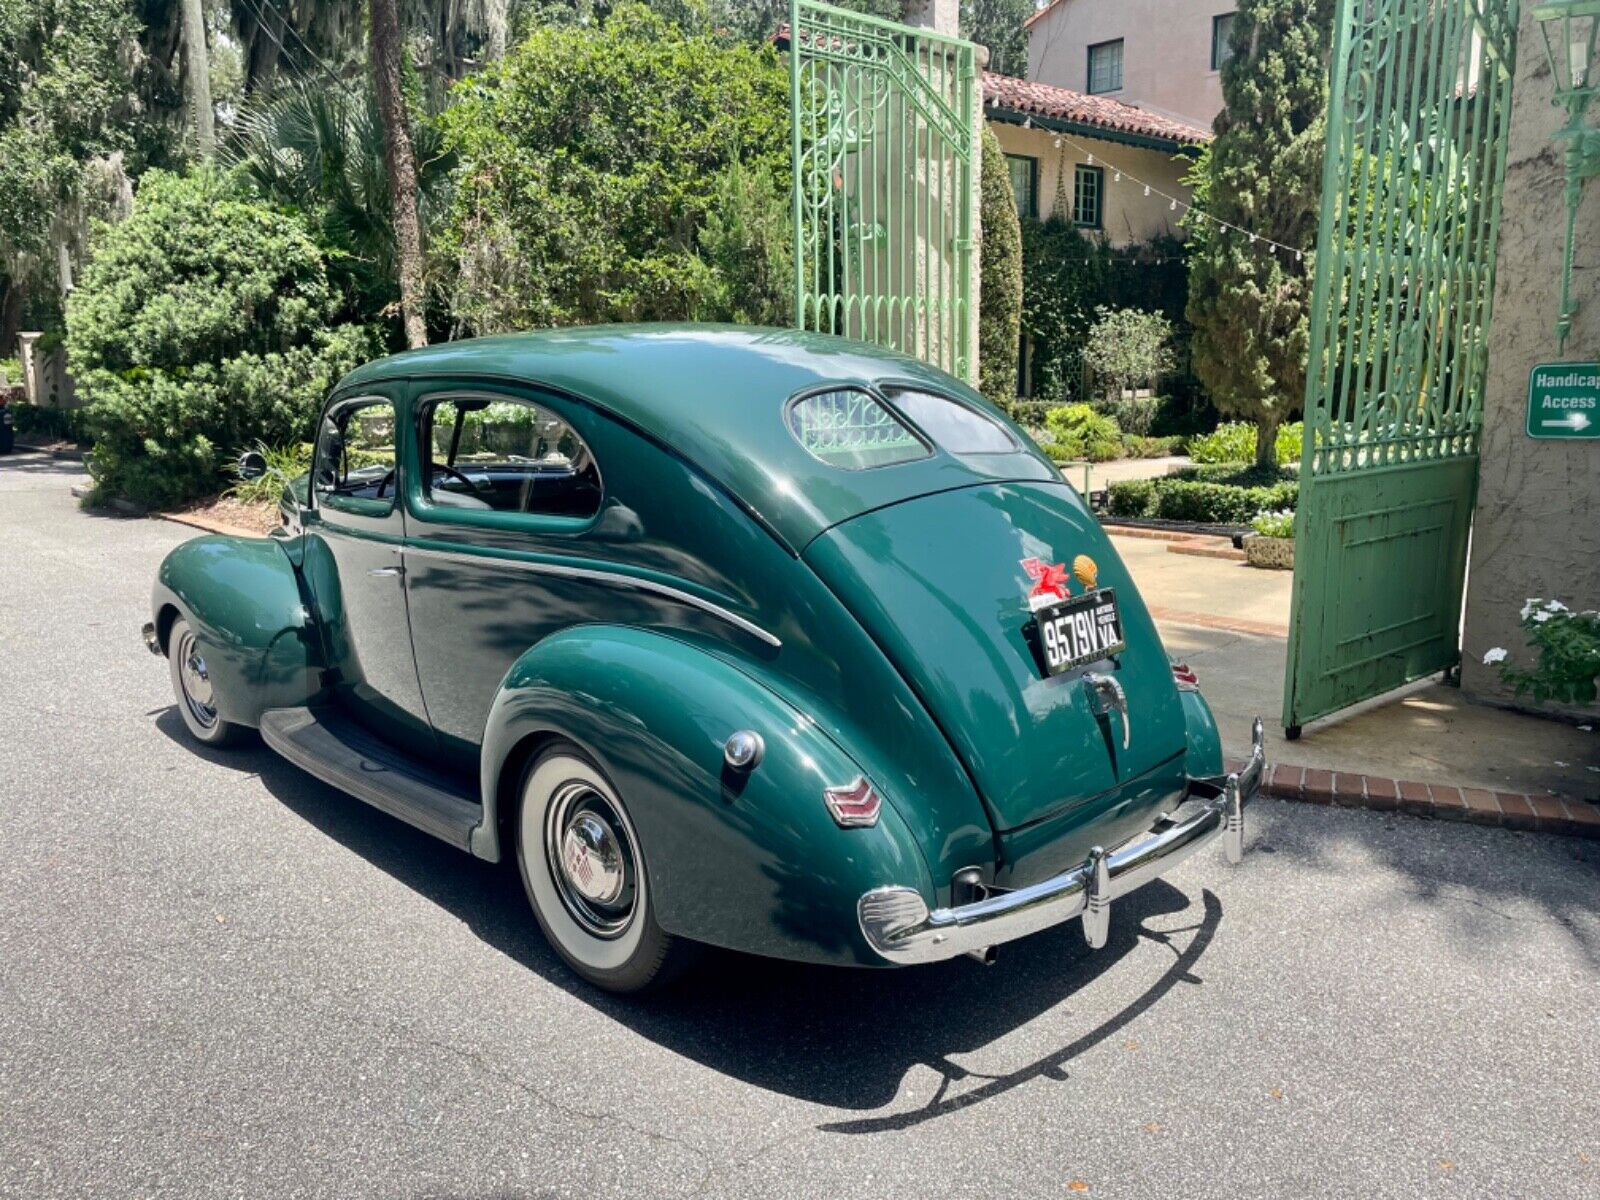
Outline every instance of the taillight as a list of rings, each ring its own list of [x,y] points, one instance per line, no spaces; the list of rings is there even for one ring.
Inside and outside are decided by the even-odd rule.
[[[877,822],[881,806],[880,798],[863,776],[857,776],[853,781],[845,785],[824,789],[824,800],[836,823],[842,828],[874,826]]]
[[[1187,664],[1174,662],[1172,666],[1172,672],[1179,691],[1199,692],[1197,675]]]

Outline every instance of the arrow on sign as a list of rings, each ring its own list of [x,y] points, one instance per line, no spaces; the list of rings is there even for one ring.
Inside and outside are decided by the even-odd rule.
[[[1541,427],[1569,428],[1575,431],[1582,431],[1590,425],[1590,419],[1586,414],[1574,411],[1561,418],[1542,420]]]

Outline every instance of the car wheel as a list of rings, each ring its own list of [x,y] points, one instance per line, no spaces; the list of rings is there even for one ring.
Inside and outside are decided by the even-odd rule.
[[[186,621],[180,618],[175,620],[168,634],[168,650],[169,668],[179,711],[191,736],[206,746],[223,747],[237,742],[243,734],[243,727],[221,718],[217,709],[214,685],[203,649],[196,640]]]
[[[531,764],[524,779],[517,822],[517,855],[521,878],[540,927],[553,948],[572,969],[588,981],[613,992],[633,992],[661,984],[677,974],[692,953],[690,945],[664,932],[655,921],[645,856],[624,802],[596,763],[574,745],[563,742],[545,749]]]

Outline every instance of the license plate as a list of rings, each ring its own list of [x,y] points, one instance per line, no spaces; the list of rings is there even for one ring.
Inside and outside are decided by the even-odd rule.
[[[1037,611],[1034,620],[1047,674],[1060,674],[1081,665],[1106,658],[1126,648],[1119,612],[1112,589],[1104,588]]]

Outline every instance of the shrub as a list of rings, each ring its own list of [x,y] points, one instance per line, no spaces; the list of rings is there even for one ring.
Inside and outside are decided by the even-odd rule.
[[[121,495],[155,508],[216,491],[225,460],[245,445],[289,443],[308,434],[320,399],[337,376],[371,354],[375,339],[359,325],[328,325],[338,301],[327,277],[321,252],[300,220],[245,198],[228,178],[210,173],[181,177],[154,171],[144,176],[131,217],[119,225],[95,228],[95,255],[67,306],[67,346],[96,450],[90,469],[100,494]]]
[[[63,440],[86,445],[90,439],[87,429],[86,410],[38,406],[22,401],[11,405],[15,432],[19,434],[34,435],[50,440]]]
[[[1254,462],[1255,454],[1256,425],[1244,422],[1229,422],[1218,426],[1212,433],[1189,439],[1189,455],[1195,463],[1224,463],[1241,464]],[[1303,423],[1297,422],[1279,426],[1275,443],[1278,464],[1299,463],[1301,454]]]
[[[1129,518],[1144,518],[1155,516],[1155,481],[1146,479],[1113,482],[1109,485],[1107,505],[1109,512],[1114,516]]]
[[[435,246],[455,273],[453,309],[465,326],[477,332],[600,321],[702,319],[761,310],[761,299],[729,294],[728,263],[718,258],[753,234],[790,240],[787,220],[774,235],[773,199],[789,195],[789,80],[772,47],[731,46],[709,33],[691,33],[637,2],[613,6],[603,23],[537,24],[520,44],[455,90],[456,103],[440,117],[447,148],[457,156],[452,206]],[[764,248],[731,256],[735,266],[753,266],[770,279],[776,257]],[[723,223],[706,245],[701,234],[720,203]],[[750,170],[730,185],[726,173],[736,161]]]
[[[1122,452],[1121,433],[1115,421],[1085,404],[1070,404],[1051,409],[1046,413],[1046,431],[1053,446],[1061,452],[1059,457],[1099,462],[1119,458]]]
[[[1290,510],[1260,513],[1250,522],[1256,533],[1264,537],[1290,539],[1294,537],[1294,512]]]
[[[1112,309],[1102,305],[1096,308],[1096,318],[1089,330],[1083,352],[1085,361],[1112,400],[1120,400],[1125,390],[1151,385],[1173,368],[1175,361],[1172,348],[1173,323],[1160,313],[1131,308]],[[1131,430],[1140,433],[1148,432],[1147,419],[1143,426]],[[1155,405],[1152,401],[1148,415],[1153,418]]]
[[[1016,401],[1020,318],[1022,309],[1022,267],[1021,236],[1015,201],[1004,154],[992,130],[985,124],[982,137],[980,278],[978,343],[980,390],[991,402],[1006,411]]]
[[[1537,651],[1537,664],[1529,671],[1506,663],[1507,653],[1502,649],[1491,649],[1484,657],[1485,664],[1501,663],[1501,678],[1520,695],[1529,695],[1537,704],[1550,700],[1574,704],[1593,704],[1597,698],[1597,685],[1600,681],[1600,611],[1573,612],[1558,600],[1529,599],[1521,612],[1521,624],[1530,646]]]
[[[1239,487],[1268,487],[1286,481],[1298,480],[1298,469],[1291,467],[1268,467],[1264,469],[1253,464],[1246,466],[1236,463],[1191,465],[1172,472],[1167,478],[1174,479],[1226,484]]]
[[[1129,397],[1102,402],[1102,410],[1113,419],[1124,433],[1140,436],[1148,436],[1160,403],[1159,397]]]
[[[1134,435],[1125,433],[1122,438],[1124,457],[1143,459],[1164,457],[1181,453],[1185,439],[1178,437],[1151,437]]]

